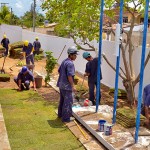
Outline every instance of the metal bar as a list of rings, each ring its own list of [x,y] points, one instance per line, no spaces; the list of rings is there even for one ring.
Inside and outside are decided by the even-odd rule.
[[[146,46],[147,35],[148,21],[148,12],[149,4],[149,0],[146,0],[145,10],[144,21],[144,30],[143,34],[142,49],[141,61],[140,74],[140,80],[139,84],[138,99],[138,105],[137,109],[136,124],[135,139],[135,143],[139,142],[138,141],[138,137],[140,122],[141,105],[142,99],[142,93],[143,85],[144,69],[144,64],[145,60]]]
[[[97,75],[97,79],[96,94],[96,113],[98,110],[99,103],[100,93],[100,84],[101,84],[100,80],[101,76],[100,78],[101,74],[100,70],[101,68],[100,69],[101,65],[101,61],[102,47],[102,33],[103,19],[103,14],[104,10],[103,12],[104,6],[104,0],[101,0],[101,4],[100,8],[101,6],[100,11],[101,9],[100,16],[100,25],[99,29],[100,27],[99,34],[99,45],[98,60]]]
[[[115,85],[115,89],[114,98],[114,102],[113,117],[113,125],[116,121],[116,110],[117,106],[118,94],[118,87],[119,75],[120,61],[120,46],[119,49],[119,55],[117,56],[116,65],[116,70]],[[123,11],[123,5],[124,1],[122,0],[120,0],[120,14],[119,21],[120,27],[122,30],[122,25]]]

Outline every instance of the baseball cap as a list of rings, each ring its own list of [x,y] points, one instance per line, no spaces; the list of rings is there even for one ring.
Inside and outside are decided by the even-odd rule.
[[[23,66],[21,72],[22,73],[24,73],[29,69],[25,66]]]
[[[90,56],[92,55],[88,52],[84,52],[82,56],[84,57],[82,58],[86,58],[85,59],[89,57]]]

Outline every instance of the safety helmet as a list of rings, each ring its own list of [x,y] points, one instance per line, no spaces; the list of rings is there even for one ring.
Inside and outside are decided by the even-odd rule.
[[[22,73],[24,73],[29,69],[25,66],[23,66],[21,72]]]
[[[38,40],[40,38],[37,37],[34,39]]]
[[[25,40],[24,43],[25,46],[28,46],[29,42],[30,41]]]
[[[67,53],[70,54],[77,54],[78,51],[76,47],[74,46],[70,47],[69,46]]]
[[[3,38],[6,38],[7,37],[5,33],[3,36]]]
[[[85,59],[89,57],[90,56],[92,55],[88,52],[84,52],[82,56],[84,57],[82,58],[86,58]]]

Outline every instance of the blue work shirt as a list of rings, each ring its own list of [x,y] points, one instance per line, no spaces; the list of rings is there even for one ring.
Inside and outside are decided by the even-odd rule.
[[[149,107],[150,105],[150,84],[146,86],[143,91],[143,99],[144,105]]]
[[[32,72],[28,70],[28,73],[26,74],[24,74],[21,72],[20,71],[17,77],[17,80],[21,80],[22,83],[25,83],[25,81],[29,80],[27,81],[32,81],[33,83],[34,79]]]
[[[41,45],[39,41],[34,41],[33,46],[34,46],[34,50],[37,51],[41,48]]]
[[[90,74],[88,77],[88,83],[96,83],[97,81],[97,74],[98,62],[98,58],[97,57],[92,60],[88,62],[87,61],[85,72]],[[102,79],[101,68],[100,69],[100,81]]]
[[[72,77],[74,81],[75,72],[75,68],[72,60],[68,58],[64,60],[61,64],[58,70],[59,74],[59,79],[58,77],[57,85],[59,88],[63,90],[67,90],[72,91],[72,87],[68,79],[68,76],[72,76]]]
[[[3,38],[1,42],[2,46],[6,48],[8,48],[9,43],[10,43],[8,38]]]
[[[32,51],[33,46],[30,42],[28,45],[29,46],[23,46],[23,50],[22,51],[26,53],[26,56],[30,55],[30,54]]]

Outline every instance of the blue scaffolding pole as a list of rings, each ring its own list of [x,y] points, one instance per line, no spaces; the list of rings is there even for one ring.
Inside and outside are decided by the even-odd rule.
[[[135,139],[135,143],[139,142],[138,141],[138,137],[140,122],[141,107],[142,97],[143,82],[144,72],[144,65],[145,61],[146,45],[147,36],[148,20],[148,12],[149,4],[149,0],[146,0],[145,10],[144,21],[144,30],[143,35],[142,48],[141,61],[140,76],[139,88],[138,95],[138,105],[137,109],[136,124]]]
[[[119,55],[117,56],[116,65],[116,71],[115,86],[114,101],[113,117],[113,119],[112,123],[114,124],[116,121],[116,110],[117,106],[118,94],[118,87],[119,75],[120,61],[120,45],[119,48]],[[123,5],[124,1],[122,0],[120,0],[120,15],[119,19],[120,29],[122,29],[122,20],[123,16],[122,18],[123,14]]]
[[[100,80],[101,76],[100,78],[101,75],[100,70],[101,61],[102,47],[102,34],[103,20],[103,14],[104,4],[104,0],[101,0],[101,6],[100,10],[101,8],[100,17],[100,25],[99,29],[100,27],[99,36],[99,48],[98,57],[98,61],[97,76],[97,80],[96,95],[96,113],[98,110],[99,103],[100,93],[100,84],[101,84]]]

